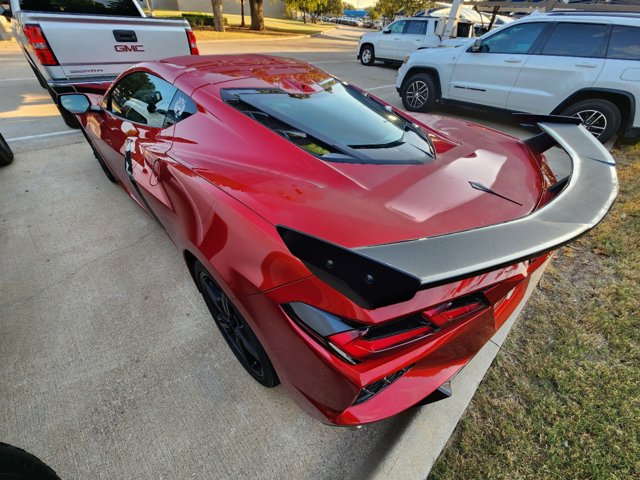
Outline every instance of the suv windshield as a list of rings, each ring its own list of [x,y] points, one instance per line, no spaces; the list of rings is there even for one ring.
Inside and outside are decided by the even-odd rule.
[[[291,95],[279,90],[230,90],[225,92],[226,101],[269,128],[297,144],[306,150],[327,159],[338,161],[345,156],[362,163],[423,163],[434,159],[434,149],[426,134],[417,126],[355,89],[332,80],[321,92],[311,94]]]
[[[26,11],[53,12],[75,14],[94,14],[118,16],[138,17],[142,16],[134,4],[134,0],[20,0],[20,9]]]

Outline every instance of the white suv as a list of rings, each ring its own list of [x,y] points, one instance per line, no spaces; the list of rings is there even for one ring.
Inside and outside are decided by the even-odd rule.
[[[455,48],[419,50],[411,54],[399,70],[396,85],[406,109],[413,111],[427,111],[438,101],[470,103],[507,110],[540,114],[557,114],[581,118],[586,127],[604,143],[617,133],[636,136],[640,133],[640,110],[636,105],[640,98],[640,14],[609,14],[600,13],[553,13],[529,16]]]
[[[443,46],[453,46],[467,41],[473,32],[472,23],[462,21],[458,22],[457,36],[462,38],[458,38],[442,40],[436,33],[436,27],[439,21],[447,21],[438,17],[412,17],[398,20],[392,23],[379,32],[367,33],[361,36],[357,51],[357,57],[363,65],[370,66],[377,60],[389,63],[401,62],[406,55],[418,49]]]

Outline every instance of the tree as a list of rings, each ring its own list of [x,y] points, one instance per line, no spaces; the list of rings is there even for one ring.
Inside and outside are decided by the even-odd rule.
[[[246,26],[245,23],[245,15],[244,4],[244,0],[238,0],[240,1],[241,13],[241,22],[240,27],[244,28]]]
[[[263,31],[265,28],[264,22],[263,5],[263,0],[249,0],[250,9],[251,15],[251,30]]]
[[[218,32],[224,32],[225,28],[224,27],[223,8],[222,4],[222,0],[211,0],[213,14],[214,30]]]

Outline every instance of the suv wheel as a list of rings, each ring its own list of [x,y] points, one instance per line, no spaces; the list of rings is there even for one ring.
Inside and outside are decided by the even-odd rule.
[[[574,117],[580,119],[589,132],[593,134],[601,143],[605,143],[613,137],[619,129],[621,122],[621,116],[619,108],[610,101],[599,99],[591,99],[578,102],[562,111],[562,115]]]
[[[438,97],[437,89],[434,79],[431,75],[423,73],[418,73],[409,78],[403,85],[401,93],[402,101],[405,108],[410,111],[417,112],[424,112],[432,109],[436,102]]]
[[[360,54],[360,60],[362,64],[366,66],[372,66],[375,62],[375,55],[373,46],[369,45],[366,45],[362,47]]]

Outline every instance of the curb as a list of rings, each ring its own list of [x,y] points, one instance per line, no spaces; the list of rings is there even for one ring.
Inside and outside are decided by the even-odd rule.
[[[235,43],[238,42],[267,42],[276,41],[295,40],[300,39],[320,36],[328,32],[332,31],[337,30],[337,26],[333,28],[325,31],[319,32],[312,34],[300,35],[282,36],[271,38],[252,38],[244,39],[202,40],[204,41],[197,40],[198,45],[203,44]],[[197,38],[197,29],[193,32],[196,33],[196,40]]]

